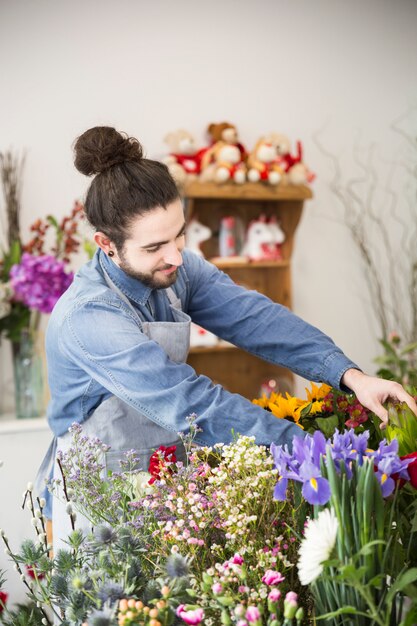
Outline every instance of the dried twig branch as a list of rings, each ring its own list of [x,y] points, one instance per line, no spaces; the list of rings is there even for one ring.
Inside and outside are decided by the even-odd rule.
[[[381,182],[380,168],[375,167],[374,153],[376,149],[372,146],[366,154],[355,146],[354,160],[360,174],[345,181],[342,176],[342,170],[339,158],[326,149],[316,135],[314,139],[319,151],[331,162],[333,173],[330,188],[342,206],[344,222],[349,230],[359,253],[365,270],[364,274],[379,328],[379,337],[386,339],[391,331],[396,330],[405,342],[410,343],[416,340],[417,336],[417,211],[417,166],[410,166],[410,162],[417,164],[417,142],[411,135],[400,127],[404,117],[392,123],[392,129],[400,135],[414,151],[412,159],[405,163],[398,161],[388,163],[390,174]],[[408,200],[403,188],[399,191],[394,188],[394,173],[398,169],[406,176],[407,184],[411,178],[414,194],[407,211],[403,210]]]
[[[7,242],[9,249],[14,242],[20,242],[20,215],[22,182],[22,178],[25,160],[25,154],[21,157],[17,156],[10,150],[0,154],[0,173],[5,204],[5,210],[7,221]]]

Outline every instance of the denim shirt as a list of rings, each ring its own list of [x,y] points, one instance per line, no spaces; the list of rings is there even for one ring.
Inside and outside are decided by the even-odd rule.
[[[186,432],[188,428],[187,416],[195,413],[200,430],[195,440],[199,445],[212,445],[217,442],[231,442],[234,433],[253,436],[258,444],[291,443],[294,434],[302,435],[301,429],[289,421],[279,419],[241,396],[229,392],[203,375],[197,375],[190,365],[171,362],[163,349],[142,332],[139,318],[123,299],[106,283],[104,270],[146,321],[173,321],[166,290],[153,290],[126,274],[99,249],[92,260],[77,273],[72,284],[56,304],[49,321],[46,339],[49,384],[52,398],[48,408],[49,425],[56,436],[62,436],[74,421],[83,423],[106,398],[115,395],[154,422],[173,432]],[[194,322],[235,345],[269,362],[286,367],[309,380],[326,382],[338,388],[344,372],[351,367],[357,368],[325,334],[302,320],[282,305],[274,303],[264,295],[238,286],[224,273],[194,253],[186,250],[173,289],[181,301],[183,310]]]

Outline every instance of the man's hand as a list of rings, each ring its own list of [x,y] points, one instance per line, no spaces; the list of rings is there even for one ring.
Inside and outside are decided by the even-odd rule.
[[[405,402],[417,416],[417,405],[413,398],[407,393],[399,383],[367,375],[360,371],[355,369],[348,369],[344,374],[341,380],[342,384],[352,390],[361,404],[375,414],[381,419],[381,430],[386,427],[388,420],[388,413],[382,404],[389,399],[399,402]]]

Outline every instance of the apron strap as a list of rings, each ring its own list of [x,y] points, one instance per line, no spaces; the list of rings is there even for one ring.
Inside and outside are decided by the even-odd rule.
[[[49,479],[52,475],[55,458],[57,450],[57,437],[54,436],[50,444],[42,462],[39,468],[35,479],[34,488],[36,494],[40,495],[44,492],[45,488],[45,480]]]

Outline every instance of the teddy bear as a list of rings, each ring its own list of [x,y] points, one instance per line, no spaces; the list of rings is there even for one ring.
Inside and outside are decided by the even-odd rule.
[[[247,151],[239,139],[239,135],[236,126],[228,122],[221,122],[219,123],[211,123],[207,128],[207,133],[211,145],[213,145],[219,141],[221,141],[228,144],[237,146],[241,154],[241,160],[245,163],[247,156]]]
[[[183,129],[179,129],[169,133],[165,136],[164,141],[168,146],[170,151],[169,155],[162,160],[167,166],[177,185],[182,186],[189,181],[197,178],[201,170],[201,160],[203,155],[207,148],[197,148],[196,141],[193,135],[189,132]]]
[[[241,156],[241,153],[237,145],[227,143],[221,140],[211,146],[204,154],[201,161],[201,169],[200,180],[203,182],[209,182],[224,183],[230,181],[240,184],[244,183],[246,179],[246,168]]]
[[[265,182],[275,186],[282,180],[283,170],[281,166],[277,161],[277,154],[275,146],[269,141],[265,137],[261,137],[257,142],[252,152],[249,154],[247,162],[248,168],[248,173],[247,177],[250,182]]]
[[[310,183],[315,179],[315,174],[312,173],[304,163],[302,159],[303,153],[301,141],[297,141],[296,146],[296,154],[291,154],[290,147],[290,142],[287,136],[282,134],[273,132],[265,137],[274,147],[276,151],[276,161],[282,169],[285,174],[286,182],[296,185],[300,185]]]

